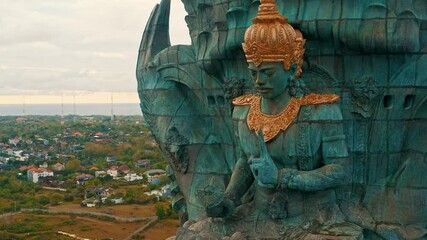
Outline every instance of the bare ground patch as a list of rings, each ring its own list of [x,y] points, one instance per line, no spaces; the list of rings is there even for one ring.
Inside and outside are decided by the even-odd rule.
[[[176,219],[168,219],[164,220],[161,220],[155,223],[156,224],[145,231],[135,236],[135,239],[154,240],[163,240],[169,237],[177,235],[176,234],[176,232],[179,226],[179,221]]]
[[[115,239],[120,240],[125,238],[132,234],[136,230],[145,225],[149,221],[144,221],[132,223],[126,223],[106,221],[102,220],[85,217],[81,217],[69,215],[50,215],[28,214],[19,214],[11,217],[6,220],[2,220],[0,224],[2,225],[1,231],[4,233],[13,234],[18,237],[24,239],[69,239],[65,237],[58,238],[60,237],[54,233],[61,231],[74,234],[79,237],[93,239]]]

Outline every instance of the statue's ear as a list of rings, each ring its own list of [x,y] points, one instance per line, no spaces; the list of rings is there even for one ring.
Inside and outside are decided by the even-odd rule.
[[[298,65],[297,63],[293,63],[290,68],[289,70],[291,74],[291,76],[295,76],[298,70]]]

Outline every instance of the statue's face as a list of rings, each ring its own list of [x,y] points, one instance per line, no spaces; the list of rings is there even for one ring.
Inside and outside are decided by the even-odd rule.
[[[273,99],[279,96],[285,91],[288,86],[288,78],[292,75],[292,71],[286,71],[283,66],[281,62],[275,63],[263,63],[258,67],[251,63],[248,67],[257,93],[264,98],[269,99]]]

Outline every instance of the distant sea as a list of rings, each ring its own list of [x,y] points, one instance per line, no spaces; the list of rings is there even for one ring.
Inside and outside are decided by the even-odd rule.
[[[102,115],[111,116],[111,104],[76,104],[74,109],[74,104],[64,104],[62,107],[61,104],[26,104],[25,106],[22,104],[0,104],[0,116],[12,116],[35,115],[74,115],[72,114],[83,116],[98,115]],[[113,111],[114,115],[142,115],[141,110],[139,104],[135,103],[126,103],[122,104],[113,104]]]

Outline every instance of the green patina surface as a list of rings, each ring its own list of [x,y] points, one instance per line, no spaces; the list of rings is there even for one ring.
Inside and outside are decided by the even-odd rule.
[[[153,11],[144,33],[139,52],[137,68],[138,90],[144,115],[157,140],[170,161],[170,177],[175,180],[174,206],[181,214],[181,220],[199,221],[199,231],[185,225],[177,235],[185,239],[208,233],[218,237],[229,236],[240,229],[244,237],[251,239],[260,235],[286,239],[319,239],[324,235],[334,236],[347,234],[352,239],[422,239],[427,231],[427,179],[424,175],[427,170],[426,154],[427,148],[427,6],[426,0],[298,0],[276,1],[279,10],[306,39],[303,72],[300,79],[304,84],[304,93],[337,94],[341,99],[337,103],[302,107],[294,123],[270,142],[266,142],[266,154],[260,154],[260,143],[255,132],[248,130],[246,123],[248,106],[233,106],[232,99],[245,94],[255,93],[254,83],[242,49],[244,33],[257,13],[260,2],[256,0],[183,0],[188,15],[186,19],[192,41],[191,45],[169,46],[169,22],[170,0],[163,0]],[[332,226],[326,222],[318,224],[330,226],[323,233],[315,227],[300,231],[298,215],[329,215],[342,225]],[[207,208],[210,215],[240,215],[240,220],[228,219],[219,228],[203,226]],[[283,170],[283,184],[279,189],[268,186],[278,179],[266,178],[260,182],[253,174],[254,166],[258,169],[267,169],[267,177]],[[343,166],[343,170],[321,171],[332,164]],[[331,206],[323,214],[318,204],[327,203]],[[286,174],[299,176],[308,173],[291,183]],[[262,232],[244,222],[258,222]],[[250,159],[270,159],[273,164],[254,161]],[[256,211],[261,212],[256,220],[249,220]],[[243,207],[233,208],[240,204],[251,209],[251,214]],[[288,81],[285,71],[281,75],[284,82]],[[222,209],[215,209],[210,205],[222,205]],[[276,219],[273,224],[268,224],[268,219]],[[233,194],[233,202],[226,200]],[[300,165],[303,160],[309,165]]]

